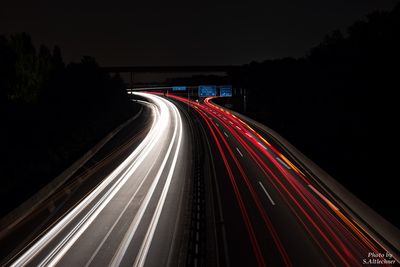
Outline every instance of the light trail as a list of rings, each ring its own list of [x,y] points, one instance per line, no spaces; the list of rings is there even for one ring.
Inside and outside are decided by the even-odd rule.
[[[145,263],[148,251],[153,239],[155,231],[159,224],[159,220],[168,195],[173,177],[175,178],[178,157],[182,149],[183,132],[181,115],[175,106],[166,100],[154,95],[139,93],[133,93],[150,101],[153,112],[153,120],[148,134],[132,153],[91,192],[74,207],[69,211],[54,225],[45,232],[42,237],[26,248],[22,254],[12,261],[11,266],[23,266],[32,265],[33,261],[39,266],[52,266],[56,265],[67,256],[71,249],[75,249],[75,245],[81,238],[91,238],[89,229],[98,221],[100,216],[108,216],[105,212],[111,204],[119,206],[120,199],[127,199],[109,228],[105,228],[104,236],[92,255],[80,255],[88,258],[86,266],[90,265],[96,257],[113,230],[119,225],[122,219],[126,220],[126,211],[133,201],[140,201],[140,206],[132,219],[132,223],[120,243],[117,250],[112,258],[111,265],[117,266],[121,264],[132,238],[136,233],[145,213],[148,209],[150,201],[156,201],[157,205],[154,214],[146,231],[145,238],[137,255],[135,265],[141,266]],[[138,192],[146,190],[145,185],[151,180],[151,185],[147,190],[144,198],[138,196]],[[161,187],[161,195],[156,196],[155,191],[156,187]],[[159,154],[162,147],[166,150],[165,154]],[[150,175],[156,170],[156,176]],[[126,195],[130,190],[132,195]],[[129,183],[131,187],[124,186]]]
[[[212,134],[220,152],[226,169],[228,173],[232,186],[234,190],[235,196],[240,208],[241,214],[243,219],[252,245],[253,251],[255,255],[257,260],[258,266],[265,266],[265,260],[263,256],[253,228],[251,224],[247,210],[246,210],[244,202],[239,190],[237,183],[234,177],[232,169],[230,166],[224,151],[220,142],[219,142],[215,132],[210,122],[206,119],[206,115],[201,110],[197,110],[206,122],[208,127]]]
[[[145,262],[149,248],[153,239],[155,230],[158,224],[159,218],[164,205],[169,188],[171,184],[172,176],[174,173],[178,158],[181,146],[183,133],[182,132],[182,121],[180,117],[179,112],[175,106],[168,102],[168,104],[174,111],[175,120],[177,121],[172,140],[177,143],[174,153],[171,165],[169,166],[169,170],[167,178],[161,196],[158,201],[156,210],[153,216],[145,238],[140,249],[139,254],[136,258],[134,266],[143,266]],[[171,152],[172,146],[172,141],[162,164],[162,168],[165,168],[168,157]],[[125,249],[124,253],[125,255],[126,251]],[[160,175],[162,173],[159,171]],[[159,177],[159,175],[156,176]]]
[[[259,133],[243,120],[206,100],[201,103],[177,96],[168,96],[190,106],[206,131],[216,157],[221,163],[219,180],[225,179],[224,185],[235,210],[235,221],[240,221],[245,241],[249,248],[248,253],[258,266],[280,264],[286,266],[296,265],[290,248],[292,241],[287,233],[288,219],[300,229],[301,234],[296,233],[296,237],[304,236],[326,264],[334,266],[356,266],[361,264],[360,258],[370,252],[379,253],[384,251],[383,246],[355,221],[339,208],[338,202],[314,181],[314,177],[308,177],[288,158],[278,150],[270,139]],[[177,107],[167,100],[154,94],[134,93],[150,102],[153,118],[148,133],[134,151],[111,173],[62,217],[12,260],[11,266],[45,266],[64,265],[71,266],[120,265],[143,266],[159,262],[153,257],[155,252],[170,249],[170,241],[163,242],[157,234],[171,228],[165,217],[173,217],[169,209],[176,210],[171,199],[175,196],[176,182],[185,179],[180,160],[186,155],[185,133],[181,116]],[[77,255],[82,264],[74,264],[72,255]],[[201,245],[195,243],[196,256],[201,250]],[[195,240],[199,242],[198,231]],[[168,207],[168,215],[163,212]],[[200,222],[196,227],[200,232]],[[79,250],[86,249],[87,253]]]
[[[261,201],[256,192],[234,152],[232,150],[230,146],[223,136],[221,130],[215,124],[214,119],[206,117],[205,111],[200,109],[195,109],[204,119],[214,138],[214,140],[217,144],[225,163],[226,158],[225,153],[221,147],[220,140],[221,140],[234,162],[236,167],[239,169],[241,176],[245,182],[247,187],[251,193],[252,198],[263,221],[279,251],[285,266],[292,266],[291,261],[279,237],[263,207],[262,206]],[[229,162],[224,165],[228,171],[231,182],[235,192],[236,197],[239,203],[243,217],[249,232],[249,236],[253,244],[253,248],[258,264],[263,266],[266,262],[260,254],[258,242],[254,235],[254,230],[252,230],[251,222],[248,217],[248,213],[245,206],[239,189],[237,185],[236,179],[233,175]],[[188,100],[175,96],[171,96],[174,98],[185,102]],[[221,124],[226,126],[225,122],[220,121]],[[231,134],[236,135],[232,131]]]
[[[349,240],[344,241],[332,230],[343,224],[335,224],[332,222],[339,221],[335,218],[330,217],[330,221],[325,217],[320,215],[320,213],[332,215],[324,206],[320,205],[319,201],[315,199],[313,195],[309,194],[309,191],[305,190],[303,185],[295,184],[289,181],[297,181],[293,174],[290,173],[283,169],[276,161],[283,163],[285,167],[292,167],[294,171],[298,174],[301,180],[308,182],[308,180],[302,172],[295,166],[275,148],[263,138],[259,138],[267,145],[280,157],[274,157],[267,151],[263,151],[265,156],[266,154],[270,161],[278,168],[280,173],[283,174],[296,190],[297,193],[317,217],[324,228],[333,238],[339,244],[338,247],[343,250],[343,254],[350,258],[353,263],[351,264],[360,264],[349,251],[349,245],[355,242],[349,242]],[[361,233],[362,229],[357,229],[353,223],[341,212],[337,213],[337,210],[333,209],[338,216],[347,227],[343,227],[336,232],[342,233],[346,236],[349,230],[363,241],[362,246],[357,251],[363,251],[364,255],[370,251],[379,252],[376,245],[372,245],[371,239],[374,240],[373,238],[366,239],[364,234]],[[251,131],[255,133],[259,136],[253,129],[241,120],[236,118],[233,114],[230,120],[234,122],[232,125],[239,124],[244,125]],[[334,252],[336,250],[336,255],[341,259],[344,264],[348,264],[341,254],[327,238],[324,238],[330,245]],[[278,179],[259,157],[256,160],[262,163],[263,167],[269,170],[268,174],[273,176]],[[209,102],[209,98],[204,101],[210,108],[214,108],[214,110],[221,110],[220,108],[215,106]],[[242,143],[248,150],[252,150],[251,146],[246,145],[242,137],[236,136],[239,141],[242,139]],[[370,250],[363,250],[364,245],[368,246]],[[249,136],[245,134],[246,139],[251,142]],[[235,129],[229,125],[225,125],[234,131]],[[313,221],[314,227],[319,228]],[[318,230],[323,237],[322,230]],[[314,207],[318,207],[320,209],[315,209]],[[243,135],[243,131],[239,133]],[[360,243],[358,239],[356,243]],[[310,222],[312,220],[309,216]],[[224,111],[224,112],[229,114],[228,112]]]
[[[320,249],[322,253],[332,265],[337,265],[338,261],[333,259],[332,255],[336,256],[340,263],[346,266],[361,265],[360,259],[371,251],[377,253],[385,251],[375,240],[337,208],[330,196],[326,196],[312,185],[312,180],[307,176],[269,142],[246,123],[227,111],[210,103],[210,98],[205,99],[204,104],[194,102],[175,96],[169,96],[195,107],[196,112],[204,112],[204,120],[216,124],[218,121],[220,131],[227,137],[226,130],[244,149],[248,154],[250,159],[256,164],[278,193],[302,226]],[[221,134],[221,139],[226,145],[226,149],[230,150],[230,146]],[[241,163],[234,159],[236,166],[240,169]],[[252,191],[252,182],[248,184],[248,190]],[[246,177],[245,173],[241,172],[241,177]]]

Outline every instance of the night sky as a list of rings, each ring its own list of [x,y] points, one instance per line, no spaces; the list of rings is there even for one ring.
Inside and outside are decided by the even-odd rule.
[[[150,1],[123,1],[83,0],[57,1],[51,0],[17,1],[3,1],[0,10],[0,34],[9,34],[24,31],[32,35],[35,44],[60,45],[66,61],[78,61],[82,55],[93,55],[101,65],[185,65],[222,64],[243,64],[255,60],[260,60],[290,56],[303,56],[307,50],[321,41],[324,35],[335,29],[342,29],[373,10],[392,8],[398,0],[309,0],[241,1],[236,3],[232,1],[198,1],[194,2],[184,1],[180,3],[168,1],[161,3]]]

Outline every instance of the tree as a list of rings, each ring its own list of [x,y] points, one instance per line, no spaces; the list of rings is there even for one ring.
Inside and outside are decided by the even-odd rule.
[[[16,77],[15,68],[16,54],[10,46],[8,41],[5,36],[0,36],[0,103],[3,103],[7,101],[12,91],[12,87],[15,82],[15,75]]]
[[[25,33],[17,34],[11,36],[10,40],[10,44],[16,55],[16,59],[15,66],[16,77],[15,82],[12,87],[9,95],[10,99],[24,102],[28,103],[32,103],[36,102],[39,94],[39,83],[40,79],[39,75],[39,71],[37,67],[37,59],[36,52],[29,35]]]

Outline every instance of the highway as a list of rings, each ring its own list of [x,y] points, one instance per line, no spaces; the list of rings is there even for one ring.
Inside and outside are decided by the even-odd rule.
[[[260,133],[244,121],[220,107],[213,104],[210,97],[203,102],[194,101],[171,94],[170,98],[190,106],[201,122],[212,148],[211,156],[217,164],[217,183],[221,214],[226,235],[225,247],[226,258],[236,266],[361,266],[371,259],[387,260],[380,266],[393,266],[396,260],[388,255],[384,246],[350,216],[338,207],[336,200],[312,177],[307,176],[284,155],[267,133]]]
[[[137,92],[134,96],[152,111],[152,120],[148,133],[132,152],[96,186],[39,235],[9,259],[5,265],[10,266],[249,266],[362,266],[365,260],[375,259],[386,260],[382,266],[393,266],[394,259],[388,256],[386,246],[338,206],[338,201],[317,180],[311,177],[288,157],[282,148],[269,134],[258,129],[226,110],[212,103],[212,97],[200,102],[171,94]]]
[[[175,253],[179,238],[182,221],[181,208],[185,181],[191,166],[181,162],[181,158],[190,159],[187,131],[182,121],[181,115],[177,108],[169,102],[157,96],[138,93],[137,96],[145,99],[153,113],[153,122],[147,135],[132,153],[96,187],[92,190],[76,205],[67,212],[56,222],[8,263],[11,266],[124,266],[130,265],[141,266],[145,265],[162,266],[173,264],[176,259]]]

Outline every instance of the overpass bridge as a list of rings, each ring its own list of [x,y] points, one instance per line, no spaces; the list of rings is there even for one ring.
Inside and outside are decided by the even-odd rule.
[[[134,74],[137,73],[223,73],[227,74],[240,68],[240,65],[198,65],[200,66],[194,65],[182,65],[180,66],[109,66],[101,67],[101,69],[109,73],[126,73],[130,74],[130,87],[133,88],[134,82]]]

